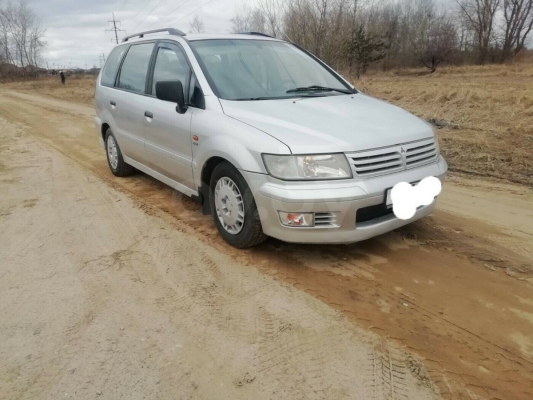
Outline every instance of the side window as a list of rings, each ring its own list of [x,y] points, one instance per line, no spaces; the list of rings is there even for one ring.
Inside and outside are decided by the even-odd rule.
[[[152,93],[155,97],[156,92],[155,89],[157,81],[179,80],[181,81],[186,95],[187,97],[188,84],[189,86],[190,69],[185,57],[181,50],[174,48],[160,47],[158,51],[154,68],[152,89]]]
[[[127,48],[127,46],[121,46],[115,48],[109,55],[102,74],[101,81],[101,85],[111,87],[113,87],[115,82],[116,73],[125,51]]]
[[[118,87],[130,91],[138,93],[145,93],[145,87],[149,64],[154,44],[152,43],[146,43],[131,46],[122,65],[119,80]]]

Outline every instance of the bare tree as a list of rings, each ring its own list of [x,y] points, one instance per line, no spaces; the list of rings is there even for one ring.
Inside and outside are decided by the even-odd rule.
[[[261,14],[263,16],[266,33],[274,37],[283,37],[283,26],[282,17],[284,13],[284,9],[285,3],[281,0],[260,0],[258,4],[258,10]]]
[[[384,70],[396,67],[414,67],[422,64],[433,72],[444,62],[476,62],[482,64],[488,61],[494,61],[496,57],[512,57],[527,45],[533,26],[533,0],[456,0],[455,10],[437,8],[434,0],[257,0],[254,6],[249,5],[239,9],[233,19],[233,32],[253,31],[262,32],[289,40],[310,51],[336,69],[360,75],[373,63],[380,65]]]
[[[284,30],[286,35],[291,40],[305,48],[309,49],[311,45],[310,35],[313,23],[309,6],[307,0],[290,0],[286,12],[284,19]]]
[[[386,70],[398,65],[408,58],[409,52],[407,48],[408,42],[407,37],[404,33],[407,27],[404,23],[404,14],[401,2],[393,2],[388,4],[384,4],[380,12],[376,21],[373,21],[373,29],[377,32],[381,32],[386,43],[387,51],[382,64],[382,68]]]
[[[346,32],[348,23],[347,18],[349,11],[349,0],[288,0],[287,6],[284,10],[283,27],[283,33],[286,38],[309,50],[319,57],[324,59],[328,62],[337,62],[342,51],[343,38]]]
[[[526,40],[533,28],[533,0],[503,0],[503,6],[504,30],[502,48],[502,62],[513,57],[521,51],[525,46]]]
[[[257,32],[266,32],[266,20],[264,16],[260,10],[256,9],[252,9],[245,5],[237,10],[235,17],[231,19],[233,25],[232,30],[233,33],[246,32],[254,31]]]
[[[478,56],[477,62],[480,64],[484,64],[486,62],[490,44],[493,39],[495,15],[499,8],[501,0],[455,0],[459,6],[459,12],[475,33],[476,37]]]
[[[428,68],[434,73],[438,65],[446,59],[451,53],[457,49],[457,31],[452,19],[445,10],[437,10],[433,0],[418,0],[406,17],[409,21],[410,31],[409,38],[414,54],[418,61]]]
[[[25,1],[21,1],[15,5],[10,3],[0,8],[0,49],[3,59],[10,63],[15,64],[24,69],[28,66],[37,67],[39,63],[42,52],[46,44],[43,39],[45,31],[42,27],[39,19]]]
[[[11,52],[11,43],[10,39],[13,28],[14,9],[11,3],[6,6],[2,8],[0,4],[0,43],[1,59],[8,63],[13,63],[13,58]]]
[[[193,19],[189,22],[189,27],[190,25],[189,32],[192,33],[203,33],[205,32],[205,28],[204,23],[201,18],[197,15],[195,15]]]

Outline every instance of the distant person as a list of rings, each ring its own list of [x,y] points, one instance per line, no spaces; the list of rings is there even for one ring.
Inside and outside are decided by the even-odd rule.
[[[62,84],[65,84],[65,75],[64,71],[60,71],[60,75]]]

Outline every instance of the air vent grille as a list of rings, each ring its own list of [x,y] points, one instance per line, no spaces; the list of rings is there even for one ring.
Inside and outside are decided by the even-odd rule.
[[[314,216],[314,226],[317,227],[337,227],[338,225],[338,216],[339,214],[335,212],[325,212],[321,213],[315,213]]]

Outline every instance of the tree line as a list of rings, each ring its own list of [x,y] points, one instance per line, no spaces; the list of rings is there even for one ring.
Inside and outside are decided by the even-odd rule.
[[[376,63],[384,70],[424,65],[432,72],[444,61],[459,64],[481,64],[510,61],[525,49],[533,27],[533,0],[455,0],[447,7],[437,6],[434,0],[259,0],[254,7],[246,6],[238,10],[232,20],[233,32],[257,31],[291,41],[307,49],[337,69],[347,71],[357,77],[366,71],[370,64]]]
[[[0,0],[0,65],[5,69],[10,69],[11,72],[16,71],[20,73],[30,72],[36,68],[41,60],[41,56],[46,44],[44,40],[45,29],[42,28],[40,20],[29,6],[23,1],[16,3],[8,2],[3,4]]]

